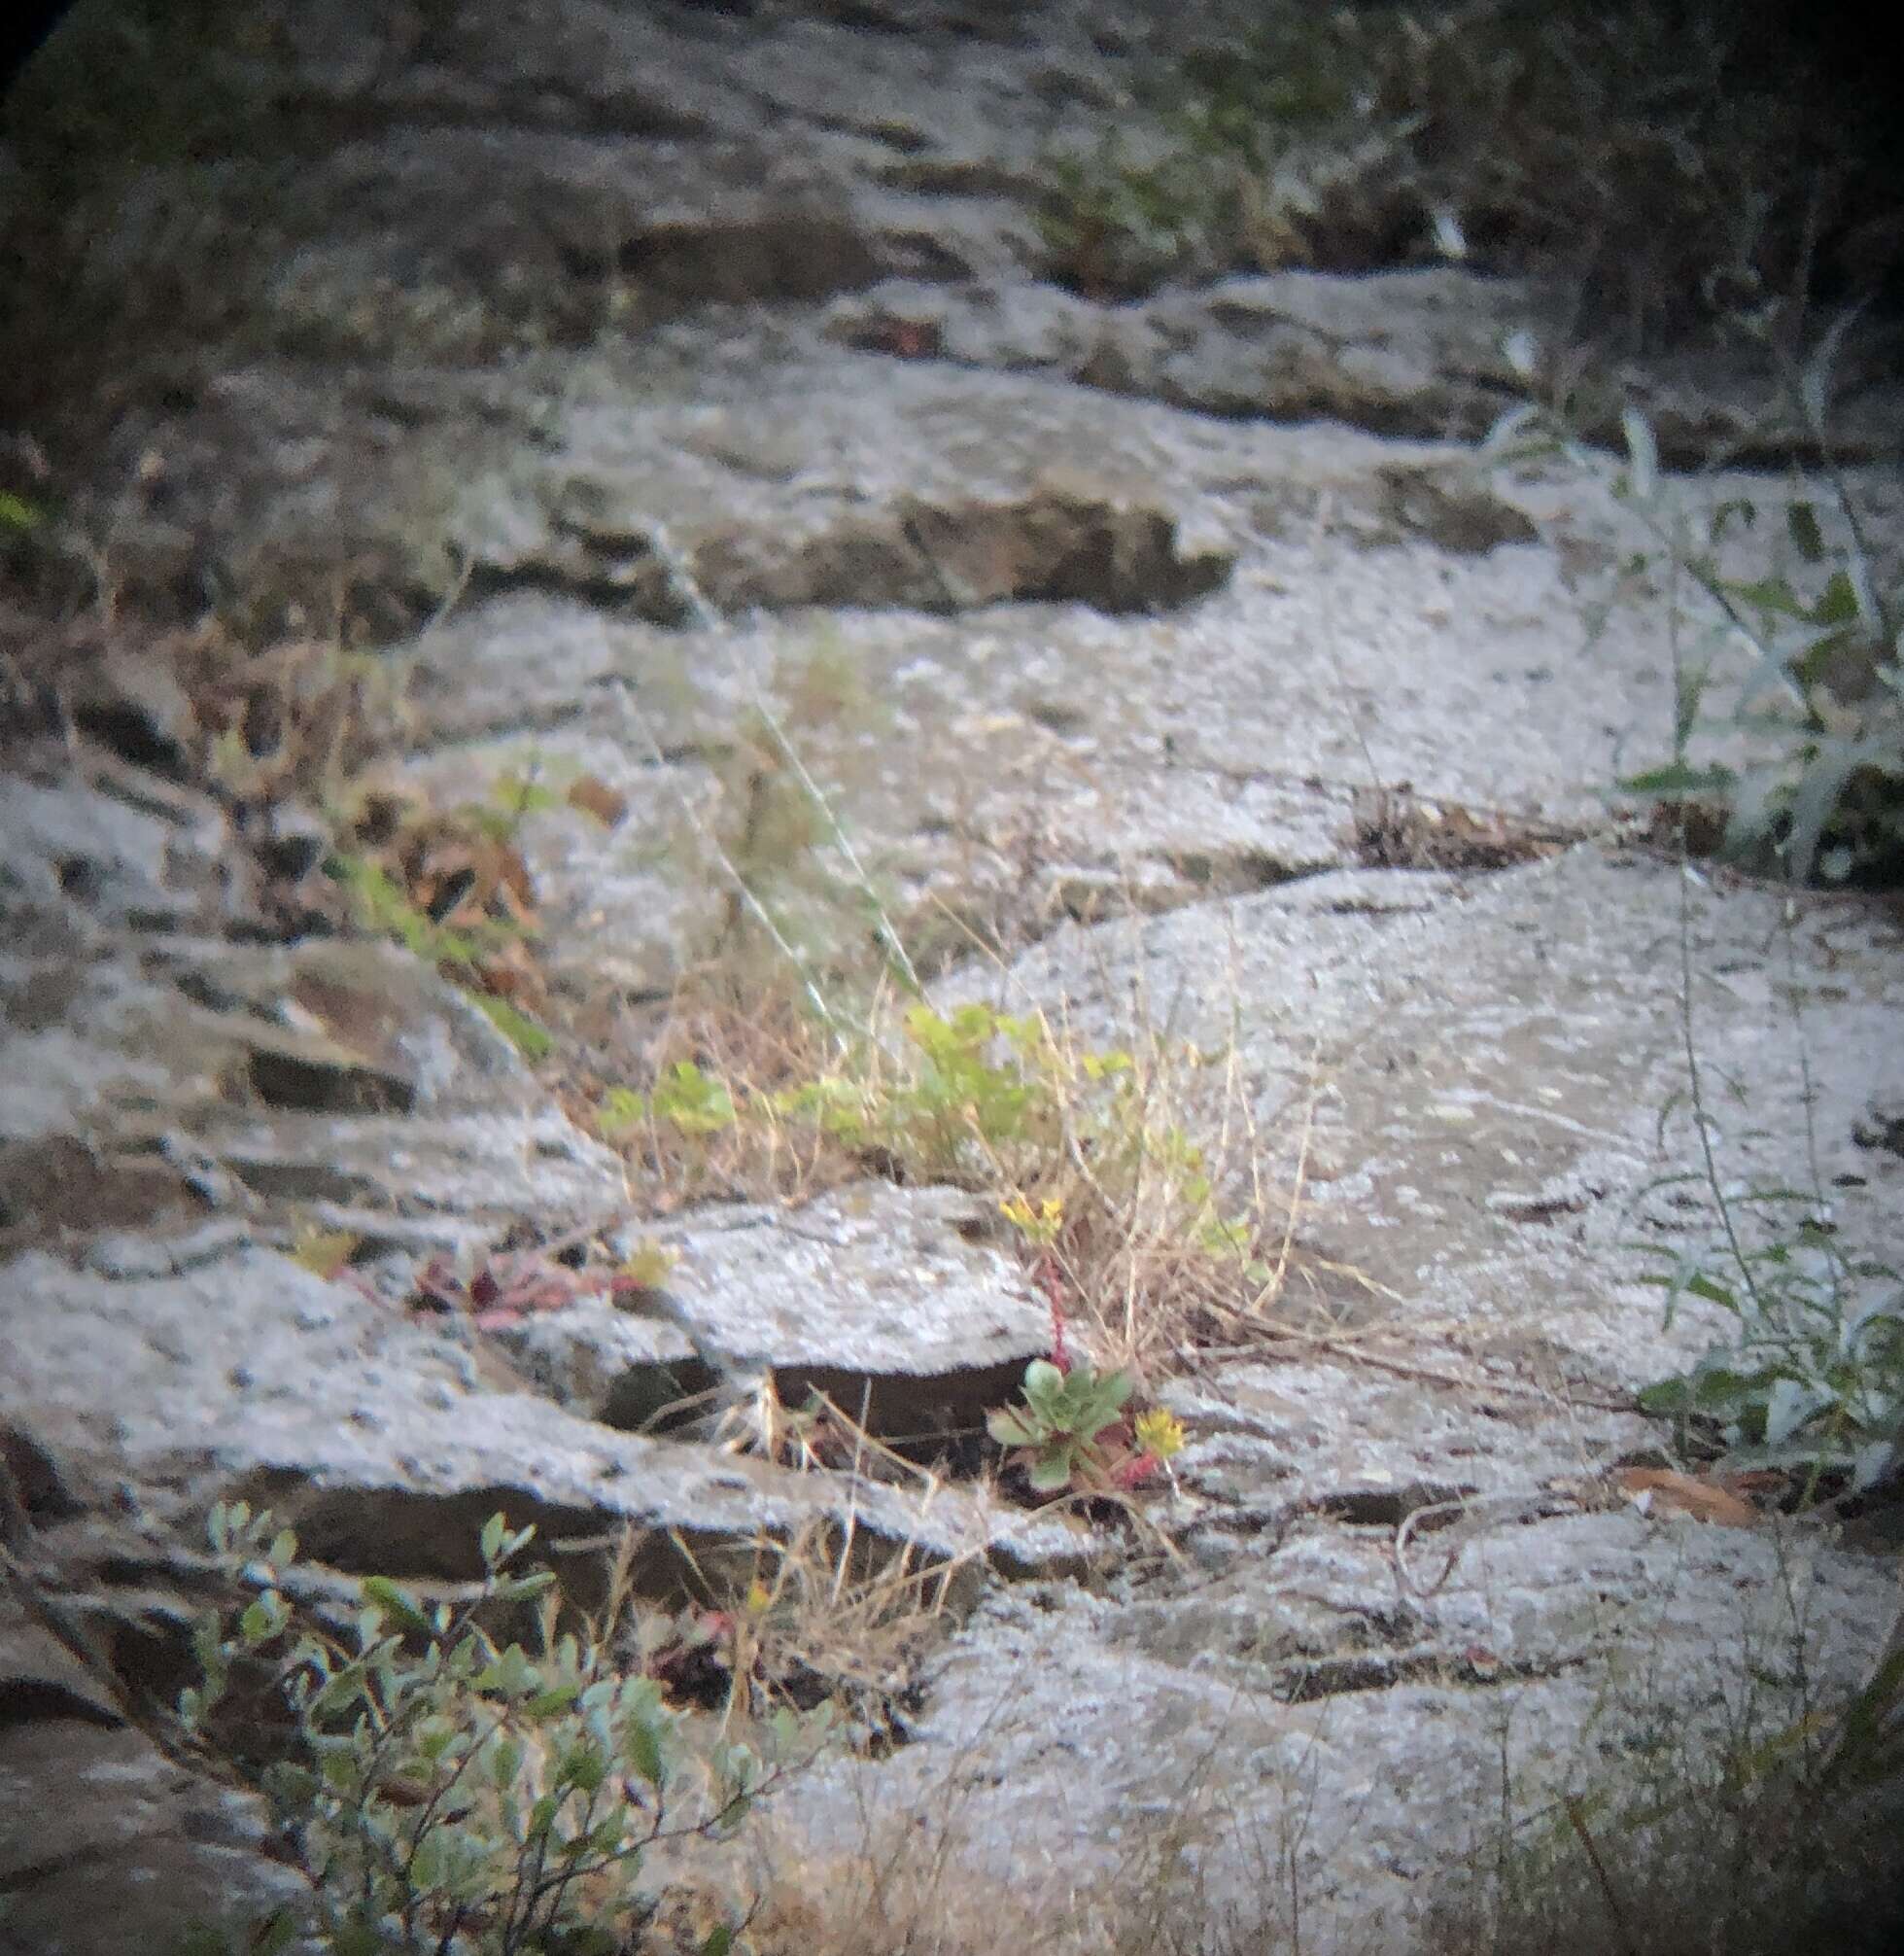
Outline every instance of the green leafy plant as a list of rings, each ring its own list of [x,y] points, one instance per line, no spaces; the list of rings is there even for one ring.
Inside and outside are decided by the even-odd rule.
[[[1123,1371],[1101,1376],[1081,1365],[1067,1373],[1049,1360],[1036,1360],[1026,1368],[1021,1406],[996,1411],[987,1417],[987,1430],[994,1442],[1013,1450],[1036,1492],[1057,1492],[1072,1486],[1110,1485],[1104,1455],[1115,1435],[1124,1429],[1124,1409],[1133,1390],[1133,1381]]]
[[[1639,1401],[1645,1411],[1713,1431],[1732,1463],[1799,1469],[1812,1486],[1823,1476],[1860,1490],[1893,1470],[1904,1457],[1904,1279],[1884,1264],[1847,1256],[1829,1233],[1808,1220],[1760,1248],[1742,1247],[1734,1259],[1698,1253],[1646,1279],[1666,1289],[1668,1326],[1683,1297],[1696,1297],[1732,1314],[1736,1336],[1708,1352],[1688,1373],[1659,1380],[1644,1390]]]
[[[652,1114],[686,1135],[712,1135],[732,1127],[737,1117],[734,1101],[725,1084],[691,1062],[680,1062],[666,1069],[647,1101]]]
[[[394,938],[414,956],[433,965],[463,989],[503,1035],[532,1063],[547,1056],[555,1043],[547,1030],[513,1002],[483,988],[482,968],[486,959],[520,943],[520,927],[485,918],[468,926],[450,927],[414,901],[383,866],[364,854],[336,850],[326,859],[325,873],[346,891],[361,927]]]
[[[395,939],[415,957],[435,964],[473,966],[480,953],[474,935],[443,926],[411,899],[385,868],[364,855],[342,851],[329,855],[324,872],[348,892],[363,927]]]
[[[995,1203],[1047,1291],[1056,1286],[1132,1363],[1261,1310],[1281,1282],[1289,1249],[1264,1256],[1265,1192],[1252,1176],[1247,1197],[1235,1200],[1237,1134],[1225,1134],[1217,1163],[1188,1134],[1213,1080],[1207,1056],[1190,1046],[1148,1041],[1141,1050],[1082,1048],[1040,1019],[971,1002],[941,1010],[919,1003],[840,1044],[790,1015],[772,1029],[770,1061],[781,1077],[758,1080],[760,1026],[737,1030],[730,1015],[710,1013],[679,1024],[692,1058],[662,1060],[648,1091],[612,1087],[596,1102],[596,1127],[643,1170],[675,1184],[674,1202],[710,1191],[802,1192],[871,1172],[904,1183],[961,1186]]]
[[[473,828],[497,842],[514,845],[524,822],[531,815],[560,810],[566,803],[560,788],[545,777],[548,771],[538,757],[533,757],[523,769],[502,771],[492,783],[486,800],[466,805],[459,814]]]
[[[1084,1363],[1040,1359],[1026,1366],[1020,1404],[990,1413],[986,1425],[992,1440],[1009,1450],[1035,1492],[1049,1494],[1071,1491],[1102,1493],[1138,1486],[1181,1449],[1184,1434],[1173,1416],[1158,1410],[1138,1416],[1134,1424],[1125,1414],[1135,1383],[1125,1371],[1100,1372]]]
[[[332,1956],[623,1956],[643,1946],[658,1899],[639,1885],[643,1854],[659,1844],[730,1834],[778,1771],[747,1746],[716,1744],[695,1751],[653,1677],[624,1674],[602,1639],[555,1633],[554,1576],[516,1568],[535,1532],[493,1516],[481,1532],[482,1579],[467,1602],[431,1604],[407,1587],[377,1575],[360,1580],[346,1631],[332,1631],[297,1604],[296,1538],[240,1503],[215,1509],[209,1528],[214,1550],[255,1593],[233,1620],[208,1615],[193,1637],[202,1682],[181,1694],[178,1712],[190,1734],[216,1735],[228,1694],[262,1678],[290,1722],[292,1742],[260,1778],[313,1890],[308,1911],[286,1911],[259,1929],[246,1947],[279,1949],[302,1933]],[[540,1615],[539,1648],[501,1640],[486,1624],[532,1605]],[[733,1931],[727,1923],[707,1939],[710,1956],[722,1956]],[[779,1737],[791,1744],[798,1728],[783,1719]]]
[[[508,1000],[485,992],[471,991],[471,999],[525,1059],[533,1063],[545,1058],[554,1050],[554,1039],[545,1028]]]
[[[1014,1144],[1055,1140],[1060,1105],[1036,1025],[971,1003],[945,1015],[921,1004],[908,1009],[903,1020],[904,1054],[898,1066],[879,1063],[870,1051],[864,1062],[775,1095],[772,1107],[780,1117],[810,1121],[850,1148],[884,1152],[920,1178],[988,1178],[981,1166]]]
[[[1678,674],[1675,754],[1668,766],[1626,778],[1621,789],[1671,804],[1717,803],[1725,812],[1724,849],[1737,858],[1781,864],[1796,881],[1895,876],[1904,866],[1904,687],[1891,611],[1877,594],[1853,523],[1849,544],[1827,547],[1814,501],[1796,497],[1785,506],[1784,526],[1801,565],[1745,579],[1721,576],[1716,557],[1728,528],[1755,525],[1757,506],[1742,498],[1720,505],[1696,547],[1673,530],[1675,559],[1709,604],[1713,622],[1695,657]],[[1694,761],[1695,742],[1739,736],[1757,751],[1742,764]],[[1720,689],[1723,661],[1742,651],[1747,669],[1732,681],[1725,711],[1707,714],[1706,699]]]
[[[1675,584],[1695,594],[1694,608],[1672,614],[1674,715],[1670,760],[1619,779],[1616,788],[1673,813],[1682,838],[1720,826],[1722,851],[1751,868],[1798,881],[1893,883],[1904,875],[1904,598],[1885,592],[1860,514],[1841,479],[1788,500],[1775,527],[1749,498],[1728,498],[1697,519],[1686,495],[1662,474],[1655,433],[1644,415],[1629,409],[1622,419],[1629,463],[1613,487],[1654,541],[1624,567],[1631,577],[1662,560]],[[1532,405],[1504,416],[1489,442],[1497,460],[1561,456],[1586,476],[1599,470],[1591,451],[1562,415]],[[1748,576],[1726,566],[1748,544],[1758,559]],[[1809,415],[1819,406],[1816,373],[1801,386]]]

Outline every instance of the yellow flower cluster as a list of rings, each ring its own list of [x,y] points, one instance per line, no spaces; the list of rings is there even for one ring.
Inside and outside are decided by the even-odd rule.
[[[1154,1408],[1138,1415],[1134,1423],[1134,1437],[1140,1450],[1161,1463],[1166,1462],[1181,1451],[1185,1444],[1185,1433],[1181,1421],[1169,1412],[1160,1408]]]
[[[1050,1247],[1062,1228],[1063,1210],[1061,1198],[1047,1197],[1034,1208],[1029,1199],[1021,1193],[999,1201],[1000,1212],[1022,1233],[1029,1241],[1040,1247]]]

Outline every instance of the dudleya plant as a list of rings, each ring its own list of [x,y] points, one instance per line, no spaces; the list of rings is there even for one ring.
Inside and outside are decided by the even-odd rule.
[[[1086,1364],[1040,1359],[1027,1365],[1020,1404],[990,1413],[987,1424],[991,1440],[1009,1450],[1036,1493],[1126,1491],[1143,1484],[1183,1447],[1182,1427],[1169,1413],[1154,1409],[1129,1421],[1125,1410],[1135,1383],[1126,1372],[1100,1373]]]

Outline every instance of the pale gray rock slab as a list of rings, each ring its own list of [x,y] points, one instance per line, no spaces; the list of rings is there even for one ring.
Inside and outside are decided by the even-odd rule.
[[[8,1210],[0,1229],[32,1237],[160,1219],[177,1229],[221,1211],[282,1230],[298,1220],[421,1225],[435,1217],[502,1225],[530,1214],[546,1224],[612,1218],[627,1199],[620,1163],[544,1100],[507,1040],[468,997],[393,946],[318,940],[278,948],[179,938],[149,946],[139,957],[36,961],[16,976],[0,1039],[10,1085],[0,1116]]]
[[[1520,393],[1503,344],[1541,311],[1537,296],[1513,280],[1485,280],[1449,267],[1352,277],[1296,271],[1220,282],[1204,292],[1154,299],[1093,348],[1092,367],[1126,391],[1207,411],[1295,421],[1329,419],[1386,433],[1435,438],[1478,438]]]
[[[1477,1534],[1432,1596],[1400,1591],[1387,1535],[1298,1536],[1232,1580],[1096,1596],[1055,1585],[994,1597],[937,1664],[919,1740],[877,1770],[844,1769],[810,1799],[813,1826],[853,1838],[853,1810],[875,1784],[883,1799],[927,1800],[953,1761],[956,1838],[973,1873],[1008,1881],[1050,1853],[1077,1879],[1107,1884],[1160,1852],[1189,1859],[1198,1909],[1272,1910],[1298,1888],[1305,1948],[1410,1947],[1427,1880],[1471,1853],[1488,1852],[1505,1769],[1523,1798],[1593,1784],[1665,1720],[1718,1741],[1736,1715],[1719,1682],[1768,1660],[1758,1711],[1767,1733],[1801,1714],[1810,1691],[1861,1678],[1895,1608],[1885,1569],[1814,1540],[1644,1519],[1633,1513],[1569,1516]],[[1416,1545],[1424,1588],[1441,1573],[1432,1534]]]
[[[657,402],[608,360],[552,426],[550,451],[463,492],[474,551],[496,522],[524,526],[512,551],[543,550],[563,496],[584,496],[608,534],[667,541],[670,562],[640,558],[672,589],[703,581],[721,617],[675,630],[570,589],[513,590],[472,603],[409,651],[422,740],[402,775],[437,796],[467,793],[505,771],[591,772],[628,798],[629,819],[610,835],[559,812],[524,823],[525,851],[548,892],[551,957],[581,979],[600,925],[615,972],[637,989],[661,988],[718,927],[724,879],[708,837],[733,842],[746,827],[747,726],[769,764],[779,760],[757,712],[770,709],[899,917],[952,910],[1021,939],[1061,917],[1160,910],[1354,862],[1359,810],[1386,796],[1501,825],[1604,823],[1610,783],[1664,754],[1672,716],[1658,597],[1619,578],[1645,531],[1613,493],[1613,467],[1481,469],[1463,450],[1320,428],[1245,427],[1126,402],[1110,417],[1090,392],[1024,376],[976,375],[809,345],[794,358],[762,346],[761,363],[704,358],[691,400]],[[975,505],[1029,512],[1043,500],[1153,511],[1174,524],[1179,558],[1229,555],[1229,579],[1192,603],[1168,603],[1169,564],[1159,556],[1155,613],[1117,615],[1090,603],[985,603],[922,616],[880,565],[830,612],[759,611],[747,580],[850,561],[841,523],[872,536],[892,510]],[[824,813],[805,810],[812,847],[762,867],[823,931],[854,929],[864,908]],[[1783,489],[1736,470],[1683,494],[1691,519],[1743,496],[1772,510]],[[1853,486],[1872,536],[1889,536],[1898,516],[1896,486],[1866,471]]]
[[[74,515],[128,606],[218,592],[241,626],[368,636],[408,665],[417,751],[398,770],[449,802],[480,799],[494,774],[586,770],[628,799],[612,832],[537,815],[523,825],[560,978],[659,992],[703,951],[727,899],[694,821],[736,832],[748,762],[734,741],[758,690],[900,912],[946,904],[1007,940],[1126,908],[1128,929],[1059,930],[1007,1001],[1031,996],[1085,1042],[1123,1044],[1159,1006],[1177,1035],[1237,1050],[1258,1131],[1294,1187],[1311,1340],[1213,1363],[1171,1388],[1191,1429],[1161,1518],[1187,1562],[1098,1593],[1057,1584],[997,1596],[952,1644],[921,1724],[922,1744],[840,1770],[848,1813],[932,1805],[949,1774],[1001,1884],[1049,1865],[1072,1896],[1162,1838],[1226,1900],[1302,1884],[1306,1947],[1397,1946],[1506,1765],[1524,1790],[1576,1785],[1659,1726],[1714,1722],[1716,1680],[1810,1639],[1819,1681],[1855,1677],[1890,1608],[1880,1571],[1815,1539],[1590,1511],[1606,1462],[1644,1438],[1621,1395],[1730,1326],[1689,1306],[1669,1338],[1651,1294],[1628,1288],[1632,1236],[1688,1248],[1714,1218],[1654,1183],[1696,1157],[1676,1046],[1680,887],[1660,867],[1577,856],[1488,881],[1353,869],[1359,794],[1411,792],[1511,821],[1596,821],[1607,783],[1665,755],[1673,720],[1662,590],[1620,588],[1644,541],[1610,464],[1490,474],[1464,448],[1518,393],[1508,335],[1529,328],[1560,365],[1541,293],[1450,269],[1342,280],[1298,271],[1099,306],[1046,284],[1035,218],[1045,151],[1119,118],[1140,62],[1090,48],[1103,12],[871,5],[271,9],[260,67],[222,50],[316,157],[260,172],[223,161],[150,172],[67,214],[89,266],[80,295],[114,332],[75,336],[110,375]],[[730,1395],[759,1380],[1007,1396],[1043,1315],[930,1191],[870,1198],[869,1233],[805,1213],[683,1218],[679,1318],[576,1306],[521,1327],[517,1361],[544,1395],[484,1391],[471,1353],[257,1246],[295,1223],[470,1258],[505,1223],[594,1222],[619,1209],[620,1165],[542,1105],[506,1043],[384,953],[358,974],[404,1002],[342,1020],[297,995],[329,953],[239,954],[181,940],[232,920],[221,817],[160,790],[80,798],[35,781],[0,798],[11,856],[1,954],[0,1234],[78,1249],[85,1268],[28,1254],[0,1267],[0,1398],[118,1456],[127,1500],[193,1525],[230,1491],[272,1500],[345,1567],[467,1577],[477,1526],[497,1506],[544,1521],[544,1540],[612,1534],[625,1520],[746,1554],[755,1531],[839,1526],[984,1548],[1017,1573],[1087,1559],[1087,1531],[945,1490],[921,1505],[601,1423],[686,1345]],[[1786,939],[1777,898],[1687,892],[1697,1039],[1749,1097],[1709,1106],[1727,1173],[1785,1182],[1808,1124],[1845,1240],[1898,1257],[1903,1081],[1894,935],[1851,905],[1805,908]],[[1670,455],[1787,451],[1758,377],[1690,368],[1607,375]],[[1209,29],[1204,6],[1131,9],[1105,46],[1166,54]],[[1896,485],[1853,473],[1882,586],[1901,535]],[[863,891],[823,840],[796,866],[863,931]],[[1745,496],[1776,530],[1783,486],[1714,474],[1702,506]],[[1896,451],[1894,396],[1869,389],[1856,438]],[[32,1919],[30,1948],[80,1921],[106,1937],[137,1907]],[[894,321],[925,331],[916,358],[869,351]]]
[[[959,1191],[864,1182],[796,1208],[713,1205],[639,1231],[640,1240],[674,1260],[655,1289],[613,1303],[591,1298],[530,1316],[494,1334],[520,1369],[560,1403],[617,1429],[667,1430],[685,1423],[717,1434],[730,1415],[763,1389],[796,1413],[816,1390],[874,1434],[926,1450],[970,1435],[989,1410],[1014,1396],[1025,1364],[1049,1349],[1049,1308],[1029,1291],[1019,1266],[991,1241],[997,1226],[973,1198]]]
[[[8,839],[7,860],[0,872],[0,912],[66,913],[77,928],[128,926],[156,931],[198,928],[232,912],[230,887],[237,869],[224,817],[209,800],[102,760],[92,781],[75,770],[62,779],[35,780],[12,772],[0,776],[0,830]]]
[[[195,1930],[247,1929],[278,1906],[294,1906],[309,1894],[296,1872],[264,1854],[263,1803],[168,1759],[125,1716],[98,1678],[11,1598],[0,1598],[0,1949],[7,1956],[108,1956],[136,1947],[163,1949]]]
[[[1033,1294],[1019,1265],[993,1243],[997,1224],[976,1198],[952,1189],[865,1182],[838,1190],[794,1209],[715,1207],[655,1230],[653,1239],[678,1258],[667,1275],[660,1302],[706,1360],[733,1381],[770,1379],[783,1403],[796,1409],[815,1390],[876,1433],[919,1444],[968,1430],[1015,1393],[1026,1362],[1049,1351],[1050,1308]]]
[[[519,566],[548,548],[564,498],[585,494],[599,537],[620,536],[663,583],[688,571],[727,619],[675,631],[587,595],[588,580],[476,600],[407,651],[422,739],[400,777],[436,797],[476,795],[502,772],[591,773],[628,799],[629,818],[608,834],[561,810],[527,820],[520,838],[548,902],[550,957],[579,981],[597,954],[636,989],[661,988],[718,926],[723,877],[709,841],[744,830],[745,728],[768,707],[899,913],[1010,916],[1020,936],[1058,916],[1160,908],[1268,886],[1354,859],[1357,799],[1388,783],[1507,821],[1599,821],[1605,785],[1669,719],[1659,649],[1639,614],[1615,607],[1597,626],[1593,710],[1583,714],[1564,673],[1600,593],[1575,581],[1563,546],[1576,529],[1613,559],[1632,526],[1595,482],[1568,497],[1489,483],[1451,452],[1331,431],[1239,428],[1129,402],[1110,420],[1090,392],[1034,380],[949,373],[821,347],[789,369],[704,365],[691,403],[632,394],[610,366],[558,424],[551,452],[464,490],[469,550],[495,559],[499,524]],[[877,563],[830,615],[755,611],[747,580],[850,562],[839,524],[876,531],[894,508],[1026,511],[1042,506],[1145,510],[1175,526],[1176,557],[1154,556],[1155,613],[1117,616],[1090,603],[974,603],[948,615],[921,615]],[[811,809],[812,849],[762,868],[840,933],[864,910],[824,815]],[[1172,564],[1232,557],[1230,577],[1193,603],[1171,602]],[[673,569],[643,542],[665,536]]]
[[[1897,1159],[1856,1139],[1873,1094],[1897,1093],[1904,995],[1885,912],[1856,898],[1812,900],[1786,928],[1778,892],[1713,886],[1672,864],[1583,846],[1552,860],[1475,880],[1364,871],[1132,925],[1058,933],[1008,975],[950,984],[944,997],[995,996],[1005,1009],[1059,1009],[1082,1044],[1123,1044],[1148,1000],[1177,1000],[1172,1034],[1192,1044],[1236,1048],[1275,1171],[1294,1187],[1307,1122],[1298,1238],[1355,1276],[1326,1286],[1331,1305],[1355,1324],[1411,1324],[1423,1343],[1478,1341],[1541,1383],[1571,1375],[1637,1385],[1723,1325],[1690,1300],[1671,1340],[1660,1340],[1656,1299],[1628,1287],[1640,1266],[1621,1247],[1643,1239],[1687,1247],[1713,1220],[1696,1191],[1662,1208],[1659,1184],[1700,1165],[1685,1100],[1679,939],[1683,902],[1698,1050],[1725,1098],[1708,1104],[1723,1177],[1737,1187],[1810,1187],[1806,1135],[1816,1135],[1818,1178],[1846,1237],[1895,1262]],[[1217,969],[1221,986],[1184,978]]]
[[[1354,1521],[1397,1524],[1415,1509],[1480,1498],[1528,1495],[1552,1482],[1590,1478],[1624,1451],[1641,1451],[1657,1438],[1650,1424],[1608,1399],[1586,1407],[1556,1379],[1545,1392],[1534,1391],[1506,1365],[1480,1366],[1425,1337],[1393,1373],[1353,1361],[1233,1363],[1215,1368],[1207,1380],[1169,1384],[1160,1397],[1183,1419],[1192,1441],[1175,1466],[1179,1484],[1212,1500],[1204,1523],[1225,1527],[1282,1525],[1298,1515],[1320,1513]]]
[[[113,1460],[141,1489],[146,1513],[192,1533],[214,1501],[245,1497],[294,1526],[312,1556],[348,1570],[473,1577],[476,1530],[495,1508],[540,1520],[552,1550],[632,1524],[660,1543],[675,1535],[711,1568],[766,1532],[780,1538],[829,1524],[848,1507],[869,1538],[947,1557],[998,1555],[1005,1564],[1076,1561],[1090,1553],[1090,1534],[1061,1518],[1025,1517],[940,1487],[930,1499],[828,1474],[799,1474],[755,1458],[650,1440],[595,1423],[531,1393],[486,1388],[466,1349],[346,1285],[325,1281],[271,1252],[246,1251],[168,1279],[112,1281],[30,1253],[0,1267],[0,1336],[10,1356],[0,1410],[29,1426],[46,1420]],[[651,1578],[665,1593],[686,1583],[686,1571],[664,1546],[655,1548]]]
[[[1189,1431],[1170,1516],[1188,1558],[1155,1581],[996,1599],[941,1667],[923,1745],[895,1767],[923,1774],[935,1747],[967,1763],[963,1835],[980,1855],[1133,1853],[1176,1827],[1189,1830],[1207,1891],[1261,1902],[1260,1857],[1300,1842],[1306,1941],[1347,1949],[1412,1935],[1414,1885],[1459,1857],[1479,1790],[1508,1773],[1519,1799],[1617,1770],[1619,1738],[1669,1723],[1717,1747],[1733,1737],[1720,1686],[1773,1648],[1787,1654],[1760,1711],[1773,1730],[1828,1679],[1854,1684],[1883,1646],[1896,1601],[1886,1562],[1837,1548],[1823,1529],[1722,1528],[1623,1506],[1606,1470],[1656,1443],[1627,1395],[1734,1330],[1726,1314],[1688,1300],[1670,1333],[1628,1247],[1636,1238],[1690,1249],[1714,1229],[1710,1200],[1662,1179],[1695,1167],[1679,1001],[1683,930],[1698,1052],[1724,1091],[1706,1110],[1728,1185],[1809,1185],[1814,1166],[1843,1240],[1896,1264],[1900,1185],[1880,1111],[1898,1098],[1904,1006],[1894,919],[1856,897],[1803,902],[1594,847],[1489,878],[1346,871],[1250,898],[1054,936],[1011,971],[942,986],[942,1007],[978,995],[1061,1019],[1080,1045],[1121,1045],[1168,998],[1175,1037],[1234,1052],[1264,1143],[1290,1184],[1306,1157],[1295,1243],[1333,1265],[1292,1286],[1263,1346],[1163,1390]],[[997,1679],[1026,1665],[1037,1679],[1033,1710],[1009,1699]]]

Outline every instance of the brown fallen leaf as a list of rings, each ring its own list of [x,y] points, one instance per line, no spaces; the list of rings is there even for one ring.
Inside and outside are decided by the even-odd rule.
[[[625,818],[629,809],[626,797],[593,774],[582,774],[570,786],[566,797],[570,805],[590,816],[607,829],[614,829]]]
[[[1646,1512],[1661,1509],[1687,1515],[1714,1525],[1747,1527],[1758,1525],[1761,1514],[1738,1492],[1723,1484],[1672,1470],[1630,1467],[1615,1470],[1610,1478],[1630,1501]]]

